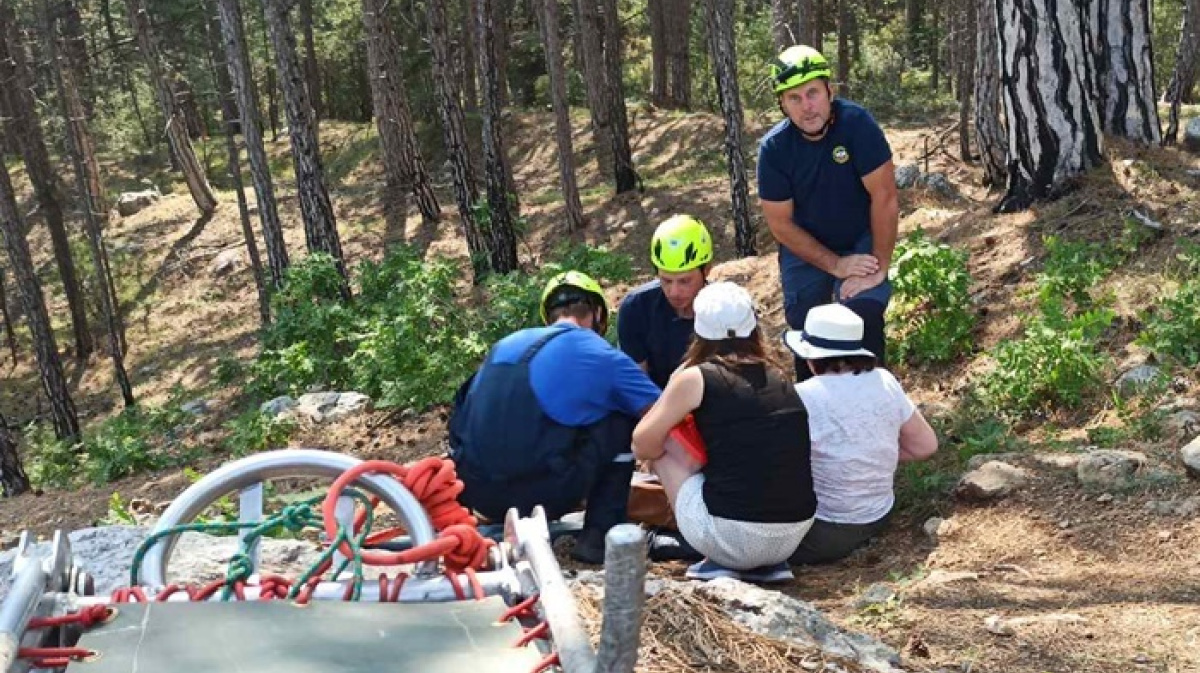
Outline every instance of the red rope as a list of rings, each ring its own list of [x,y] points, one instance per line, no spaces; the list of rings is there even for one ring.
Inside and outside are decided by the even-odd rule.
[[[549,623],[544,621],[536,626],[526,630],[522,636],[514,643],[513,647],[523,647],[527,645],[535,639],[548,639],[549,635]]]
[[[135,586],[136,587],[125,587],[116,589],[112,592],[111,599],[111,603],[124,603],[137,602],[144,603],[148,602],[147,597],[143,589]]]
[[[115,611],[107,606],[103,605],[91,605],[73,613],[56,617],[34,617],[29,620],[28,629],[32,630],[59,626],[74,623],[78,623],[85,629],[108,620]]]
[[[394,579],[390,580],[386,574],[379,575],[379,597],[380,602],[398,602],[401,590],[408,577],[407,573],[400,573]]]
[[[71,662],[95,656],[95,652],[86,648],[72,647],[57,647],[37,648],[19,648],[17,657],[30,659],[33,668],[64,668]]]
[[[518,604],[507,609],[501,616],[498,621],[504,623],[519,617],[535,617],[536,613],[533,607],[539,599],[540,595],[535,593]]]
[[[259,586],[259,600],[265,601],[286,598],[292,586],[292,581],[279,575],[269,574],[265,574],[261,576]]]
[[[555,652],[548,655],[537,664],[531,672],[532,673],[541,673],[553,666],[559,666],[561,662],[560,661],[559,653]]]

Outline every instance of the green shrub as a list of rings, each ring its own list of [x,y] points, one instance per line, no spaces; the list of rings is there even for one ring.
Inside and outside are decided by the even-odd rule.
[[[79,456],[75,446],[57,439],[50,424],[46,423],[32,423],[24,429],[23,440],[25,447],[27,472],[32,484],[41,487],[54,487],[63,488],[71,486],[76,480],[79,470]]]
[[[1151,308],[1143,314],[1144,329],[1136,339],[1137,343],[1144,346],[1161,359],[1176,362],[1185,367],[1193,367],[1200,363],[1200,281],[1192,279],[1186,282],[1176,291],[1165,297],[1159,305]]]
[[[969,291],[970,277],[966,266],[967,253],[929,240],[920,229],[898,242],[890,278],[895,292],[888,322],[891,333],[889,359],[916,363],[950,361],[969,351],[971,344],[971,330],[975,320],[969,309]]]
[[[234,457],[239,457],[285,446],[295,428],[294,422],[265,414],[252,407],[224,425],[230,432],[223,443]]]
[[[1093,303],[1090,289],[1110,272],[1116,261],[1113,251],[1100,245],[1080,242],[1065,241],[1055,236],[1044,238],[1046,256],[1043,269],[1036,279],[1039,301],[1044,302],[1058,298],[1068,298],[1080,307],[1089,307]]]
[[[1059,405],[1076,406],[1090,393],[1103,383],[1103,372],[1110,358],[1097,348],[1096,340],[1114,319],[1113,311],[1106,309],[1093,309],[1068,318],[1061,306],[1052,304],[1027,324],[1023,339],[1001,343],[993,353],[996,366],[982,378],[980,387],[985,401],[998,411],[1018,415]]]

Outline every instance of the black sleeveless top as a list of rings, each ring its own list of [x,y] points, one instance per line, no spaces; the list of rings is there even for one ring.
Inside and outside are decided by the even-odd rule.
[[[792,384],[763,364],[740,364],[729,367],[716,363],[706,363],[699,366],[704,382],[703,400],[694,412],[697,427],[707,446],[708,461],[703,470],[705,477],[703,497],[711,515],[730,520],[769,523],[801,522],[815,515],[816,505],[811,470],[811,448],[807,412]]]

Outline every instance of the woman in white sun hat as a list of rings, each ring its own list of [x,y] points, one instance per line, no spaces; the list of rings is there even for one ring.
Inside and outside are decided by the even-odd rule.
[[[636,457],[652,462],[672,505],[681,535],[706,559],[688,568],[688,578],[734,577],[753,582],[785,581],[793,577],[786,560],[811,526],[816,504],[811,481],[807,417],[789,377],[768,359],[750,295],[734,283],[720,282],[707,285],[694,299],[694,337],[680,369],[673,374],[660,399],[635,428],[633,439]],[[703,465],[669,435],[690,413],[707,452]]]
[[[894,504],[893,479],[899,461],[925,460],[937,451],[937,437],[890,371],[875,366],[875,356],[863,347],[863,320],[850,309],[837,303],[814,307],[807,314],[803,330],[786,332],[785,343],[807,365],[815,376],[795,386],[807,409],[811,440],[812,472],[818,503],[815,524],[789,559],[792,565],[831,563],[847,556],[885,528]]]

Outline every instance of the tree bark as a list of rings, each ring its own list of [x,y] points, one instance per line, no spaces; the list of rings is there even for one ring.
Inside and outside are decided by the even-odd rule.
[[[346,301],[351,297],[347,273],[334,213],[325,183],[311,107],[288,16],[289,0],[263,0],[269,34],[282,87],[301,213],[304,223],[307,247],[310,252],[324,252],[331,256],[341,277],[339,292]]]
[[[823,41],[820,23],[820,0],[798,0],[798,32],[797,43],[810,46],[821,51]]]
[[[956,83],[959,105],[959,126],[960,156],[961,160],[968,163],[972,161],[970,125],[972,116],[972,94],[974,88],[972,82],[976,61],[976,38],[978,34],[976,10],[976,0],[959,0],[958,14],[962,19],[955,33],[955,55]]]
[[[574,0],[578,25],[578,36],[585,88],[592,125],[592,131],[598,170],[604,177],[613,177],[613,146],[611,141],[612,109],[607,99],[608,90],[604,83],[605,73],[603,38],[604,23],[598,5],[599,0]]]
[[[667,17],[669,0],[647,0],[646,9],[649,24],[651,49],[651,103],[658,107],[667,107],[668,91],[667,59],[668,21]]]
[[[15,367],[18,360],[18,351],[12,319],[8,309],[7,294],[5,279],[6,271],[5,267],[0,267],[0,318],[4,321],[7,344],[12,358],[12,366]]]
[[[977,3],[976,10],[978,27],[977,38],[978,43],[974,65],[974,122],[977,144],[984,170],[984,185],[999,186],[1005,184],[1007,177],[1008,138],[1004,123],[1006,118],[1000,84],[998,35],[997,30],[997,0],[973,0]]]
[[[259,2],[259,7],[263,10],[261,23],[263,51],[262,58],[265,64],[265,87],[267,94],[267,115],[272,135],[272,140],[277,141],[280,135],[279,102],[279,88],[277,74],[271,58],[270,45],[265,7]]]
[[[226,62],[237,100],[239,126],[246,145],[247,157],[255,193],[267,256],[271,285],[275,288],[281,288],[289,260],[278,211],[263,138],[263,129],[258,97],[251,70],[241,10],[237,0],[217,0]]]
[[[907,43],[907,57],[910,64],[920,64],[922,61],[920,57],[922,49],[924,30],[923,20],[924,12],[924,5],[923,0],[904,0],[905,22],[905,35]]]
[[[849,0],[836,0],[838,9],[837,24],[837,85],[838,96],[848,99],[852,97],[851,86],[849,80],[851,69],[851,60],[850,56],[851,16],[854,10]]]
[[[461,47],[461,55],[458,60],[461,64],[462,103],[466,111],[474,113],[478,111],[478,91],[476,81],[476,60],[474,30],[475,21],[474,0],[462,0],[463,20],[460,25],[459,40]]]
[[[514,227],[514,214],[511,208],[509,194],[509,169],[506,155],[501,122],[501,84],[496,61],[496,36],[494,29],[496,14],[493,0],[477,0],[476,6],[479,18],[477,46],[479,55],[478,70],[481,76],[480,80],[483,108],[482,122],[483,148],[487,208],[486,231],[491,270],[496,273],[507,273],[517,269],[516,242]]]
[[[736,254],[740,257],[756,255],[754,226],[750,216],[749,185],[742,146],[743,114],[739,95],[734,30],[734,0],[706,0],[710,54],[717,83],[718,95],[725,123],[725,137],[724,148],[730,177],[732,209],[735,231]]]
[[[172,154],[185,178],[191,196],[203,215],[211,215],[215,210],[217,203],[202,167],[196,156],[188,135],[186,122],[173,94],[170,80],[153,32],[149,15],[145,8],[144,0],[127,0],[130,24],[151,74],[166,124],[166,134]]]
[[[6,420],[0,414],[0,487],[2,491],[3,497],[13,497],[27,492],[32,488],[29,479],[24,469],[20,454],[18,450],[18,440],[16,435],[8,430]]]
[[[788,47],[800,43],[800,27],[799,23],[800,13],[799,5],[796,0],[771,0],[771,27],[773,43],[775,52],[781,52]]]
[[[379,133],[388,189],[384,202],[385,213],[391,228],[403,232],[406,192],[412,190],[425,223],[432,224],[439,220],[440,210],[419,146],[407,99],[400,56],[400,46],[393,25],[385,13],[387,0],[362,0],[362,8],[375,119]]]
[[[94,114],[95,84],[93,79],[82,18],[75,0],[61,0],[56,7],[61,17],[63,44],[63,51],[77,76],[86,112],[89,118]]]
[[[691,72],[690,47],[692,0],[671,0],[668,16],[672,17],[670,25],[674,28],[666,32],[667,64],[667,107],[686,110],[690,108],[691,92]]]
[[[603,58],[605,74],[604,83],[607,90],[606,98],[610,106],[610,133],[614,166],[614,180],[617,194],[640,188],[641,180],[633,165],[622,75],[622,28],[616,0],[599,0],[603,21]]]
[[[87,123],[83,102],[75,82],[75,76],[70,60],[64,65],[58,54],[58,34],[43,1],[41,8],[43,30],[51,71],[55,84],[63,117],[66,121],[66,146],[71,159],[77,187],[83,207],[83,219],[92,259],[92,272],[100,300],[108,338],[109,352],[116,380],[126,407],[134,405],[135,399],[124,361],[127,346],[124,328],[102,232],[107,218],[107,210],[103,201],[103,191],[94,152],[94,144]]]
[[[130,99],[131,104],[147,147],[152,149],[156,144],[156,139],[150,131],[141,108],[138,92],[131,74],[132,68],[127,65],[127,60],[119,47],[120,41],[111,12],[110,0],[100,0],[100,9],[108,42],[108,49],[113,52],[115,61],[114,66],[120,71],[123,88]]]
[[[1192,101],[1191,96],[1200,67],[1200,0],[1187,0],[1184,9],[1175,65],[1164,95],[1164,101],[1170,103],[1168,126],[1163,138],[1163,145],[1171,145],[1177,142],[1180,105]]]
[[[79,424],[74,404],[70,396],[39,280],[36,275],[28,245],[24,235],[25,227],[21,221],[7,167],[0,169],[0,236],[4,241],[8,257],[16,279],[27,322],[30,326],[43,389],[49,401],[56,435],[59,439],[74,443],[80,438]]]
[[[13,117],[6,120],[7,134],[16,137],[41,211],[51,238],[53,252],[70,314],[75,346],[75,355],[82,360],[93,352],[94,345],[87,318],[86,302],[71,253],[69,236],[66,229],[56,174],[50,158],[42,131],[34,97],[34,74],[27,61],[11,0],[0,0],[0,86]]]
[[[479,283],[487,274],[489,261],[487,249],[476,221],[475,207],[479,198],[474,168],[471,162],[463,111],[458,98],[458,90],[451,78],[449,46],[444,0],[429,0],[426,4],[431,52],[431,67],[446,152],[449,161],[459,215],[472,264],[474,283]]]
[[[1063,191],[1074,177],[1101,163],[1103,159],[1103,139],[1097,102],[1090,83],[1094,82],[1094,58],[1087,48],[1081,9],[1076,5],[1059,5],[1053,0],[999,0],[997,16],[1002,88],[1008,117],[1008,189],[996,212],[1012,212],[1025,209],[1035,200],[1051,197]]]
[[[1106,132],[1145,143],[1158,143],[1161,139],[1161,129],[1154,89],[1154,75],[1151,43],[1150,8],[1148,0],[1084,0],[1088,11],[1088,27],[1095,56],[1098,95],[1102,125]]]
[[[306,85],[307,85],[313,112],[314,124],[314,129],[318,128],[319,122],[324,116],[321,97],[320,76],[316,53],[313,23],[314,23],[313,0],[299,0],[299,17],[303,30],[305,54],[304,67]]]
[[[585,222],[576,179],[571,125],[567,98],[565,69],[559,30],[558,0],[532,0],[540,6],[537,17],[541,32],[550,83],[552,105],[554,110],[558,159],[568,231],[575,231],[582,228]]]

